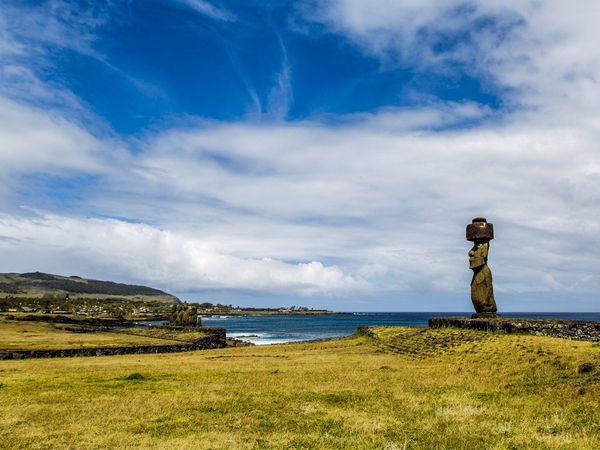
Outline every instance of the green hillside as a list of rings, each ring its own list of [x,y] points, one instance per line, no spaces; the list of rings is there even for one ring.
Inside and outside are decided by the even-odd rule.
[[[0,310],[31,308],[36,310],[41,309],[55,309],[101,311],[103,305],[121,306],[126,305],[150,305],[154,311],[157,307],[161,310],[171,305],[180,302],[178,298],[163,291],[151,287],[88,279],[76,276],[63,276],[38,272],[20,274],[16,273],[0,273]]]

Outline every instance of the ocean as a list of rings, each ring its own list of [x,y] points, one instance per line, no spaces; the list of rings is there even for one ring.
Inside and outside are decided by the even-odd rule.
[[[270,315],[226,316],[227,315],[201,317],[203,325],[225,327],[227,331],[227,336],[239,339],[259,345],[293,342],[349,336],[355,333],[357,326],[409,326],[420,327],[427,326],[429,318],[448,316],[471,316],[471,312],[460,313],[456,312],[423,313],[413,312],[371,313],[355,312],[353,313],[306,315],[292,314]],[[530,318],[583,320],[600,322],[600,313],[503,313],[502,317],[515,317]]]

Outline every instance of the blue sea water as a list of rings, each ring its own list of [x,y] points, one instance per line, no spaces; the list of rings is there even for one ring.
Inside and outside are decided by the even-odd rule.
[[[354,334],[357,327],[379,325],[386,326],[409,326],[420,327],[427,326],[429,318],[449,316],[470,316],[472,313],[443,313],[396,312],[390,313],[364,313],[357,312],[353,313],[310,315],[293,314],[273,315],[221,316],[202,316],[203,325],[225,327],[227,331],[227,336],[236,338],[259,345],[293,342],[340,337]],[[600,322],[600,313],[503,313],[502,317],[515,317],[530,318],[584,320]]]

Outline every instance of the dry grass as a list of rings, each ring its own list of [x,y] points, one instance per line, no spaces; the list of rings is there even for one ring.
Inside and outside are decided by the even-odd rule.
[[[36,322],[7,320],[5,316],[0,315],[0,350],[66,349],[73,348],[107,347],[137,345],[155,345],[176,344],[186,340],[190,337],[186,335],[173,336],[168,333],[162,333],[158,330],[131,329],[122,331],[114,331],[92,332],[85,333],[68,331],[81,328],[77,325],[59,324]]]
[[[0,361],[0,447],[13,449],[26,448],[270,448],[509,449],[536,448],[593,449],[600,440],[600,347],[590,343],[531,336],[501,335],[475,331],[377,328],[377,340],[362,336],[328,342],[258,347],[234,348],[189,353],[39,360]],[[586,361],[596,368],[591,372],[579,373],[577,368]]]

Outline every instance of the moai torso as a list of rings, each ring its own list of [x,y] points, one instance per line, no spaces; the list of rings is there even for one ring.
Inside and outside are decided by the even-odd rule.
[[[489,241],[484,241],[486,242],[475,243],[469,252],[469,268],[474,269],[478,268],[487,264],[488,253],[489,249]]]
[[[491,271],[487,265],[487,259],[489,248],[489,242],[476,243],[469,252],[469,259],[470,267],[473,271],[473,276],[471,284],[471,299],[475,309],[478,314],[492,313],[496,313],[497,309],[493,292],[493,283]]]

